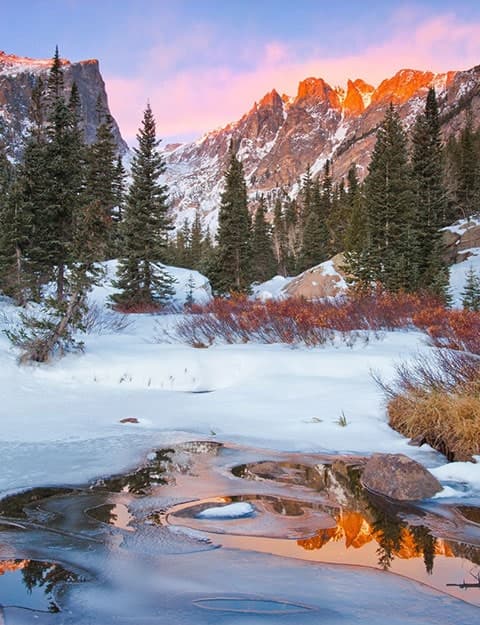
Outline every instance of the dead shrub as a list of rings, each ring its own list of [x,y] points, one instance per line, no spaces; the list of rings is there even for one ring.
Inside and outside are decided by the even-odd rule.
[[[404,394],[400,394],[392,398],[388,405],[388,413],[390,425],[405,436],[412,438],[420,438],[446,456],[448,460],[453,461],[472,460],[472,456],[480,454],[480,383],[459,387],[456,392],[448,392],[444,390],[437,390],[429,392],[418,388]]]

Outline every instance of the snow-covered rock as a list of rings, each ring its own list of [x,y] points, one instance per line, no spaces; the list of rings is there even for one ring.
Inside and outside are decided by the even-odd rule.
[[[250,517],[255,511],[252,505],[246,502],[237,502],[235,503],[229,504],[222,506],[217,506],[205,509],[197,514],[195,518],[202,519],[234,519]]]

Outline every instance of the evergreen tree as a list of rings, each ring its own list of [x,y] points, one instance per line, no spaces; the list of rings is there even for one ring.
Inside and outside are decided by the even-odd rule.
[[[160,264],[165,260],[167,236],[172,227],[168,213],[167,188],[158,181],[165,170],[165,163],[158,149],[159,142],[156,137],[155,119],[148,104],[137,136],[138,147],[134,148],[134,155],[132,161],[132,183],[128,193],[125,214],[122,226],[123,258],[119,263],[116,285],[121,291],[112,297],[114,304],[124,309],[156,307],[163,305],[173,294],[173,280]]]
[[[328,259],[329,255],[329,235],[326,223],[325,207],[330,203],[329,199],[325,198],[320,189],[320,183],[318,179],[312,183],[311,196],[311,201],[309,211],[306,215],[303,231],[303,235],[301,252],[299,259],[298,269],[301,271],[316,265]]]
[[[265,219],[266,211],[265,201],[262,195],[256,211],[253,226],[251,247],[252,253],[252,264],[253,268],[252,275],[253,280],[259,282],[263,282],[273,277],[276,272],[276,265],[271,234],[271,230]]]
[[[473,129],[472,115],[470,110],[467,114],[466,124],[460,135],[458,146],[456,165],[456,192],[457,214],[463,218],[468,217],[480,211],[480,138]]]
[[[297,258],[300,252],[301,245],[301,241],[299,233],[301,219],[296,200],[288,200],[285,207],[284,216],[286,243],[286,247],[285,266],[287,275],[292,275],[295,271],[297,264]]]
[[[274,209],[273,234],[273,241],[274,251],[277,263],[277,273],[284,276],[287,276],[287,257],[288,253],[287,246],[287,240],[286,227],[281,200],[278,197],[275,202]]]
[[[350,168],[347,176],[348,184],[347,199],[349,211],[349,215],[345,235],[345,270],[350,279],[357,282],[359,286],[367,286],[370,277],[367,264],[366,251],[368,247],[368,234],[363,194],[357,178],[356,167],[354,163]]]
[[[233,145],[230,145],[229,165],[225,175],[225,187],[221,197],[221,203],[219,211],[219,222],[217,236],[217,247],[213,261],[213,265],[208,272],[214,289],[220,293],[239,292],[248,292],[250,286],[252,274],[251,265],[251,248],[250,244],[251,230],[251,224],[248,209],[247,193],[242,164],[237,157]]]
[[[119,192],[122,193],[123,182],[122,178],[123,172],[119,174],[119,163],[117,159],[117,148],[113,133],[113,121],[110,115],[104,114],[97,129],[95,142],[89,147],[87,159],[86,192],[89,201],[97,201],[106,216],[112,219],[114,207],[118,204]]]
[[[465,309],[476,311],[480,311],[480,278],[471,266],[467,273],[465,286],[462,292],[462,304]]]
[[[49,74],[46,97],[48,115],[43,129],[36,128],[26,148],[22,177],[24,204],[24,212],[31,214],[31,228],[28,253],[30,264],[38,282],[53,278],[56,283],[56,300],[60,304],[64,298],[65,286],[65,267],[72,258],[73,226],[75,214],[83,204],[84,172],[83,139],[79,121],[79,111],[78,92],[74,84],[68,104],[63,93],[63,74],[57,48]]]
[[[27,225],[24,221],[24,216],[20,209],[19,202],[18,185],[16,181],[14,168],[7,158],[3,146],[0,146],[0,291],[7,295],[12,297],[20,304],[24,304],[26,295],[25,290],[23,266],[23,250],[26,244]]]
[[[115,168],[115,176],[113,181],[113,185],[115,208],[112,218],[115,223],[121,222],[123,217],[123,212],[126,193],[126,172],[122,161],[122,157],[118,155]]]
[[[199,269],[203,252],[203,241],[204,239],[202,223],[199,210],[196,210],[195,217],[191,226],[190,235],[190,239],[189,254],[191,267],[195,269]]]
[[[440,228],[445,222],[447,208],[446,199],[446,191],[443,185],[443,152],[435,91],[432,87],[428,93],[425,110],[418,115],[413,129],[412,140],[413,145],[412,164],[413,185],[414,193],[415,227],[417,231],[418,243],[417,249],[418,281],[415,287],[419,289],[434,291],[436,295],[444,296],[448,278],[448,270],[443,258],[443,248]]]
[[[413,224],[413,198],[411,186],[411,175],[407,156],[406,137],[397,112],[391,104],[377,133],[377,138],[365,184],[365,205],[368,231],[366,248],[363,252],[361,275],[354,276],[358,279],[367,282],[371,280],[382,284],[387,290],[411,290],[418,280],[418,274],[416,262],[418,251],[417,233]]]

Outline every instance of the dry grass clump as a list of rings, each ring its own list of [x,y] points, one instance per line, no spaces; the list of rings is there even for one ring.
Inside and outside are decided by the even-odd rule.
[[[422,440],[446,455],[448,460],[453,461],[472,460],[472,456],[480,454],[480,383],[474,388],[463,387],[453,393],[439,390],[428,392],[419,388],[404,395],[398,395],[391,399],[388,405],[388,412],[390,425],[405,436]]]
[[[439,349],[429,358],[420,356],[413,364],[397,366],[397,378],[393,387],[383,387],[389,398],[387,410],[391,426],[405,436],[427,443],[445,455],[449,461],[472,460],[472,456],[480,454],[480,359],[476,355]]]

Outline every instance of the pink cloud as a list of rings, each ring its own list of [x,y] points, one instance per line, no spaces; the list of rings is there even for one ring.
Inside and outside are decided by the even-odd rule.
[[[140,76],[133,79],[109,76],[106,80],[112,111],[119,123],[124,135],[130,139],[135,135],[146,101],[149,100],[157,120],[159,136],[186,135],[197,135],[237,119],[268,91],[275,87],[278,91],[294,95],[299,81],[309,76],[319,76],[333,84],[344,84],[348,78],[361,78],[375,85],[404,67],[442,72],[453,69],[466,69],[480,62],[480,23],[464,23],[449,14],[422,21],[413,27],[408,15],[398,16],[388,40],[368,46],[362,53],[324,57],[313,52],[310,58],[300,60],[295,57],[295,51],[281,42],[268,42],[247,69],[239,71],[228,66],[227,59],[222,62],[194,65],[195,55],[211,43],[210,32],[202,28],[191,37],[186,37],[180,44],[166,48],[158,47],[151,51]],[[181,58],[183,68],[177,72],[170,71]],[[187,55],[192,55],[193,62],[189,67]],[[252,49],[247,54],[252,59]]]

